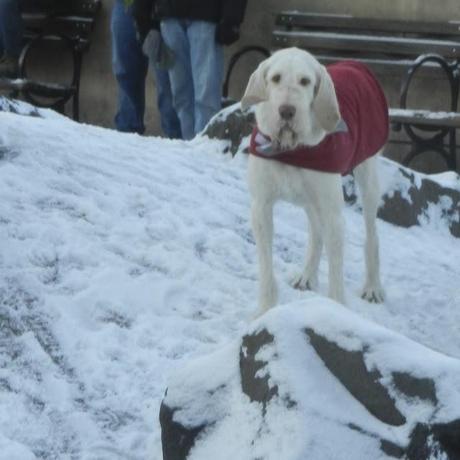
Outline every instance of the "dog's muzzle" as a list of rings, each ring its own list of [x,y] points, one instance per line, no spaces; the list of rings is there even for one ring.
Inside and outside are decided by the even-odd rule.
[[[278,150],[282,150],[295,147],[297,144],[298,139],[298,135],[291,123],[287,122],[282,124],[279,130],[276,142],[278,145]]]

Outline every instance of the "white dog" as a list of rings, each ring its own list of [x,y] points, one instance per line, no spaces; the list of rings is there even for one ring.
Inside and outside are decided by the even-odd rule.
[[[277,303],[277,289],[272,263],[273,207],[276,200],[285,200],[305,208],[310,223],[309,242],[305,267],[292,283],[294,287],[303,290],[317,288],[318,270],[323,242],[326,248],[329,268],[329,297],[345,304],[343,277],[343,229],[341,212],[344,204],[341,175],[352,170],[361,192],[366,232],[365,256],[366,264],[366,280],[361,297],[372,302],[383,302],[384,294],[380,281],[378,237],[376,231],[376,216],[380,198],[377,179],[375,154],[382,149],[388,137],[388,108],[380,86],[366,67],[356,62],[344,62],[324,68],[309,52],[291,47],[277,52],[261,63],[251,77],[241,102],[244,109],[254,104],[257,126],[251,140],[251,154],[249,160],[249,185],[252,201],[251,211],[253,231],[257,243],[260,275],[259,315]]]

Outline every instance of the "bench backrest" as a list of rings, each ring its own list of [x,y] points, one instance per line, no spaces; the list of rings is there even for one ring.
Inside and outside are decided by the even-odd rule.
[[[59,0],[56,2],[50,3],[49,8],[33,9],[25,9],[22,15],[26,29],[26,35],[32,35],[37,33],[56,34],[60,34],[72,39],[77,40],[84,44],[89,43],[89,36],[93,28],[95,20],[101,6],[101,0]]]
[[[413,58],[421,54],[430,53],[440,54],[446,58],[460,59],[460,21],[438,22],[407,21],[370,18],[360,18],[349,15],[341,15],[305,13],[285,11],[279,14],[276,19],[276,26],[273,32],[273,44],[277,47],[297,46],[303,48],[315,50],[332,50],[344,52],[354,52],[365,53],[376,57]]]

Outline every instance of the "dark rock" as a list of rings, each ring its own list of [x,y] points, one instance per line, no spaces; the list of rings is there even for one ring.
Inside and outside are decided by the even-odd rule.
[[[174,421],[174,413],[175,411],[163,403],[161,406],[159,416],[161,428],[161,435],[163,455],[163,460],[182,460],[186,459],[195,441],[195,440],[205,427],[205,425],[189,428],[182,425]]]
[[[410,443],[408,447],[406,456],[407,460],[433,460],[437,459],[448,460],[460,460],[460,419],[444,424],[436,424],[432,425],[418,424],[412,432]]]
[[[274,396],[278,395],[278,390],[277,386],[270,387],[269,382],[269,374],[262,377],[257,376],[257,373],[267,365],[267,362],[255,359],[256,354],[263,346],[273,343],[274,337],[265,329],[254,335],[247,335],[243,337],[242,345],[240,351],[240,361],[241,384],[243,392],[248,395],[251,401],[256,401],[266,405]]]
[[[424,400],[428,400],[436,406],[438,403],[434,381],[426,378],[417,378],[409,374],[400,372],[395,372],[392,374],[394,386],[401,392],[410,397],[417,397]]]
[[[399,167],[401,179],[409,182],[409,186],[407,192],[407,196],[403,196],[399,190],[391,191],[383,195],[383,203],[378,212],[379,217],[388,222],[407,228],[416,225],[420,225],[420,221],[425,215],[430,205],[435,205],[441,207],[441,219],[445,220],[452,235],[456,237],[460,237],[460,191],[442,186],[436,182],[426,178],[422,178],[419,186],[417,186],[416,179],[417,172],[409,172],[404,167]]]
[[[364,405],[369,412],[384,423],[395,426],[399,426],[406,423],[406,419],[397,409],[394,401],[390,396],[387,390],[379,381],[382,377],[378,370],[373,370],[369,371],[366,367],[364,360],[364,353],[361,351],[351,351],[345,350],[334,343],[317,334],[311,329],[307,329],[306,332],[309,338],[311,344],[328,369],[360,403]]]
[[[381,440],[380,447],[381,450],[387,455],[391,457],[397,458],[401,458],[404,456],[405,452],[403,448],[399,446],[398,445],[386,440]]]
[[[242,112],[239,106],[235,106],[234,110],[226,109],[223,110],[211,120],[205,129],[203,134],[207,135],[209,138],[223,140],[230,142],[224,153],[231,152],[232,156],[236,154],[240,148],[241,143],[243,139],[251,134],[255,122],[254,113],[248,111]]]

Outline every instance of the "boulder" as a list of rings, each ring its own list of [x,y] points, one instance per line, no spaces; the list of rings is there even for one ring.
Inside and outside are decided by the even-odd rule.
[[[447,228],[453,236],[460,238],[460,176],[454,172],[432,175],[428,175],[412,170],[386,158],[380,157],[379,163],[383,197],[379,213],[380,218],[390,223],[404,227],[410,227],[416,225],[434,225]],[[242,112],[239,103],[222,110],[212,119],[204,130],[203,134],[211,138],[223,141],[223,153],[229,152],[233,155],[248,152],[249,137],[254,125],[254,113],[250,111]],[[357,196],[352,176],[347,176],[344,180],[344,194],[348,203],[353,204],[357,202]]]
[[[21,115],[43,118],[61,118],[65,116],[50,109],[38,108],[35,106],[26,102],[19,100],[8,98],[4,96],[0,96],[0,112],[8,112]]]
[[[299,460],[359,459],[460,460],[460,361],[432,350],[392,331],[366,320],[333,301],[317,296],[310,299],[274,309],[253,323],[242,337],[220,351],[192,362],[172,375],[167,393],[163,401],[160,414],[164,460],[256,460]]]
[[[247,153],[248,140],[245,144],[245,140],[251,134],[255,121],[254,111],[242,111],[239,103],[225,108],[212,118],[206,127],[202,134],[207,136],[212,139],[216,139],[224,141],[223,153],[230,153],[234,155],[241,151]]]
[[[254,110],[241,111],[240,102],[223,109],[211,119],[205,128],[202,134],[207,136],[212,139],[216,139],[224,141],[223,153],[230,152],[233,156],[239,152],[248,152],[247,147],[249,143],[244,140],[251,134],[255,121]]]

